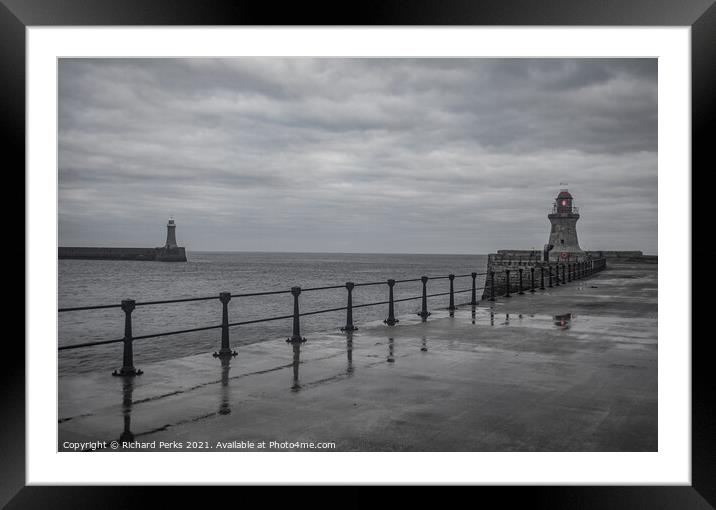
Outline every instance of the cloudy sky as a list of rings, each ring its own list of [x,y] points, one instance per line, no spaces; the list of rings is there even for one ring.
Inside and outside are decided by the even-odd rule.
[[[178,243],[192,250],[418,253],[487,253],[500,249],[541,248],[549,237],[548,209],[564,181],[582,210],[577,229],[583,249],[637,249],[657,254],[657,64],[655,59],[317,59],[238,58],[227,59],[61,59],[59,66],[59,243],[64,246],[158,246],[164,243],[166,218],[176,217]]]

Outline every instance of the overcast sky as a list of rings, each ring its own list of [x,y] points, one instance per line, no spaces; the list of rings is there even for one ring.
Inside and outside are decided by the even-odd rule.
[[[175,216],[178,244],[193,250],[371,252],[384,253],[486,253],[501,249],[542,248],[549,238],[548,209],[565,181],[582,211],[577,227],[582,249],[638,249],[657,254],[657,63],[655,59],[321,59],[234,58],[229,59],[61,59],[59,66],[59,241],[62,246],[159,246],[164,243],[167,217]]]

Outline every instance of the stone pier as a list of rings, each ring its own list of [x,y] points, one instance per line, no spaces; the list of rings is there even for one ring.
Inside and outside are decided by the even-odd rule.
[[[357,332],[341,333],[342,315],[336,314],[336,331],[305,335],[308,341],[296,350],[282,338],[241,347],[236,358],[218,360],[209,353],[155,364],[141,364],[141,341],[134,352],[145,373],[133,379],[108,376],[108,367],[97,367],[97,373],[59,378],[59,451],[64,441],[132,440],[150,443],[200,441],[217,451],[234,441],[333,442],[337,451],[657,451],[657,264],[609,262],[608,268],[589,279],[493,302],[482,301],[475,309],[458,301],[455,313],[436,308],[425,323],[416,315],[420,303],[399,303],[395,312],[400,324],[391,326],[379,322],[360,324]]]

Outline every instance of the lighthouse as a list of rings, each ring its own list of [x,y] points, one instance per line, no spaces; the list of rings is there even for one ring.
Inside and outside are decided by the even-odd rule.
[[[176,236],[176,225],[174,219],[170,217],[167,224],[167,233],[166,242],[164,246],[155,249],[156,255],[155,260],[166,262],[185,262],[187,261],[185,248],[177,245]]]
[[[549,240],[545,248],[545,259],[551,261],[572,262],[582,260],[586,257],[586,253],[580,248],[577,235],[576,224],[580,216],[577,208],[573,203],[573,197],[567,189],[561,189],[554,202],[551,213],[547,214],[551,225]]]
[[[173,218],[169,218],[167,226],[167,236],[165,246],[165,248],[172,249],[177,248],[176,236],[175,232],[176,226]]]

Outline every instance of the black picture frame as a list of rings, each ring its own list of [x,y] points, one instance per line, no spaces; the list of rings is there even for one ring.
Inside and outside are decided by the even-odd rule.
[[[714,168],[714,161],[707,129],[712,120],[716,103],[716,7],[713,0],[566,0],[412,1],[388,0],[364,1],[350,9],[338,2],[327,5],[292,2],[277,6],[270,2],[174,0],[0,0],[0,115],[6,176],[25,165],[25,29],[30,26],[189,25],[458,25],[691,26],[692,110],[692,167]],[[665,487],[563,487],[485,488],[482,492],[498,497],[501,507],[519,501],[533,506],[549,508],[705,508],[716,506],[716,417],[713,394],[709,387],[710,359],[707,353],[710,334],[692,339],[692,485]],[[0,422],[0,505],[9,508],[123,508],[140,506],[146,487],[41,487],[25,485],[25,350],[17,335],[6,334],[3,343],[4,358],[0,388],[3,418]],[[173,489],[174,496],[183,497],[182,492]],[[19,229],[19,221],[8,227]],[[17,186],[25,187],[23,179]]]

